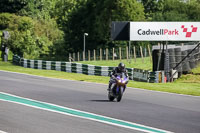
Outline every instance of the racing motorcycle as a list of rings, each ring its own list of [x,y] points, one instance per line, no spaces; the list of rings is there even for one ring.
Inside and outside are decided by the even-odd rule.
[[[111,87],[111,91],[108,91],[108,98],[111,102],[112,101],[116,98],[117,102],[120,102],[121,100],[126,87],[126,83],[127,84],[129,79],[127,78],[129,77],[126,77],[125,73],[118,73],[118,75],[117,73],[115,77],[115,81],[116,82],[112,83]]]

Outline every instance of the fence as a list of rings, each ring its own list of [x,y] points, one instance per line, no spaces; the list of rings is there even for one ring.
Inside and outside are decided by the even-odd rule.
[[[84,52],[69,53],[69,61],[81,61],[88,60],[86,61],[97,60],[115,60],[130,59],[134,59],[136,63],[136,59],[137,57],[141,57],[141,58],[150,56],[151,58],[151,50],[149,44],[147,47],[143,47],[139,46],[135,47],[136,46],[132,47],[128,48],[129,47],[123,47],[108,49],[109,48],[101,49],[103,48],[98,49],[90,50],[85,51],[85,59],[84,56]]]
[[[13,64],[22,66],[26,68],[42,69],[49,70],[54,70],[67,72],[78,73],[89,75],[105,76],[109,76],[114,67],[102,66],[97,66],[84,64],[78,63],[66,62],[52,61],[34,60],[28,60],[15,55],[13,57]],[[162,73],[160,72],[152,72],[145,70],[138,69],[132,68],[127,68],[129,77],[130,77],[130,80],[147,82],[156,83],[164,81],[158,76]]]

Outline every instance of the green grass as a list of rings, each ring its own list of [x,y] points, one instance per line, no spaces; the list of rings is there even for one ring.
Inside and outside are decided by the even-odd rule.
[[[136,63],[134,59],[128,60],[116,60],[112,61],[114,60],[104,61],[106,60],[100,61],[82,61],[76,63],[78,63],[89,64],[99,66],[110,66],[114,67],[118,66],[119,63],[122,62],[126,65],[127,68],[137,68],[147,70],[152,70],[152,62],[150,61],[150,57],[146,57],[146,59],[145,57],[143,62],[142,58],[137,58],[136,61]]]
[[[196,75],[200,75],[200,65],[199,63],[198,67],[192,70],[192,73]]]
[[[137,88],[141,88],[151,90],[167,92],[182,94],[198,96],[200,96],[200,84],[198,83],[187,83],[181,82],[178,80],[172,83],[147,83],[135,82],[131,82],[128,86],[134,87]]]
[[[190,75],[192,74],[183,76],[179,79],[172,83],[148,83],[140,82],[130,81],[128,85],[129,87],[140,88],[144,89],[160,91],[176,93],[180,94],[184,94],[191,95],[200,96],[200,75]],[[35,75],[42,76],[57,78],[73,80],[83,81],[101,83],[108,84],[109,78],[110,77],[96,76],[91,76],[82,74],[70,73],[57,71],[49,70],[41,70],[28,68],[24,68],[20,66],[16,66],[14,65],[10,62],[4,62],[0,61],[0,70],[4,70],[8,71],[24,73],[31,74]],[[197,69],[198,71],[200,68],[199,66]]]

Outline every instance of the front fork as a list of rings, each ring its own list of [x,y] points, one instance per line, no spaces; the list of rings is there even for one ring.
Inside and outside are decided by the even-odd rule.
[[[122,91],[121,89],[121,92],[124,92],[126,88],[126,85],[123,86],[117,86],[116,91],[118,94],[120,90],[120,87],[121,87]]]

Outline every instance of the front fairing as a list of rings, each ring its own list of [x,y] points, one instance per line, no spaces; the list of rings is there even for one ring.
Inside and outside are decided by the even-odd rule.
[[[124,90],[124,89],[128,81],[128,79],[126,75],[124,74],[126,73],[122,73],[122,74],[117,75],[116,80],[117,81],[116,86],[116,92],[118,93],[120,91],[120,87],[123,92]]]

